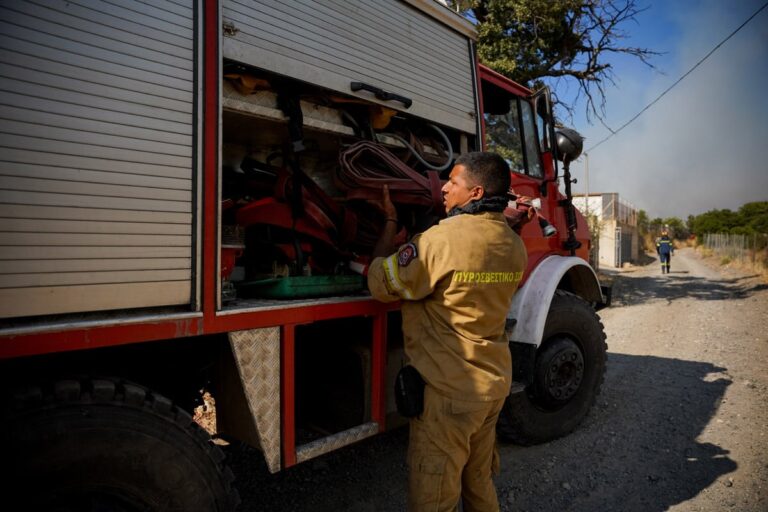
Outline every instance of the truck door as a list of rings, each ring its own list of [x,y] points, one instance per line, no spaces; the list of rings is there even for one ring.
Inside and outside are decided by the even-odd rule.
[[[485,150],[496,152],[506,159],[512,171],[512,186],[516,195],[529,197],[540,201],[540,213],[546,218],[553,214],[554,201],[548,201],[549,185],[554,179],[553,159],[547,148],[541,146],[542,135],[547,135],[543,142],[547,143],[551,139],[549,126],[540,118],[537,123],[537,113],[538,95],[531,95],[529,91],[500,75],[481,66],[480,76],[481,80],[484,130],[483,139]],[[544,238],[538,223],[532,222],[524,225],[521,234],[531,254],[548,251],[554,240]],[[539,258],[529,258],[532,264]]]

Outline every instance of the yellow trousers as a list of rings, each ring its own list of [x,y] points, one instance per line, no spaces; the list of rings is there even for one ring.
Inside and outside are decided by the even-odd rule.
[[[499,462],[496,441],[495,426],[505,399],[488,402],[467,401],[452,399],[441,395],[428,385],[425,389],[424,411],[420,417],[411,419],[408,458],[409,475],[408,508],[409,512],[448,512],[457,510],[459,499],[463,500],[464,512],[498,512],[499,506],[491,474],[498,474]]]

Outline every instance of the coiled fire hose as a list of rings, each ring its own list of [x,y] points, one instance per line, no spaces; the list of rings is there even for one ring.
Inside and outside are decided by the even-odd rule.
[[[395,139],[401,142],[422,165],[431,170],[440,172],[449,168],[453,161],[453,149],[450,141],[446,134],[438,127],[432,124],[426,125],[431,128],[434,132],[438,134],[442,140],[444,146],[447,150],[446,160],[442,165],[438,166],[431,164],[422,158],[419,151],[403,138],[395,133],[384,133],[381,135],[386,135]]]
[[[340,153],[340,166],[337,176],[339,183],[346,191],[348,199],[356,199],[377,200],[381,199],[381,191],[384,184],[388,185],[392,202],[413,205],[430,206],[433,212],[441,212],[443,208],[442,195],[442,184],[437,171],[428,170],[425,175],[404,164],[400,159],[381,145],[368,141],[359,141]]]

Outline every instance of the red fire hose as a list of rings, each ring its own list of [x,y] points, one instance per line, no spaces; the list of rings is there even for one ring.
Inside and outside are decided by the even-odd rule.
[[[384,183],[388,185],[392,202],[414,205],[431,206],[433,212],[442,212],[443,206],[441,189],[443,184],[437,172],[429,170],[425,175],[409,167],[393,154],[381,145],[368,141],[361,141],[340,152],[340,168],[337,175],[340,186],[345,189],[348,199],[362,199],[379,200]]]

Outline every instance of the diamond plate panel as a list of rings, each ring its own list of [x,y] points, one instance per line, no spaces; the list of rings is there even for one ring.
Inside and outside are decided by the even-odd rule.
[[[275,473],[281,469],[280,446],[281,442],[280,403],[281,396],[280,367],[280,328],[266,328],[232,332],[229,333],[229,338],[252,417],[253,417],[263,453],[270,472]]]
[[[296,457],[297,463],[303,462],[310,459],[377,434],[379,430],[379,425],[375,422],[369,422],[321,439],[297,447],[296,452]]]

